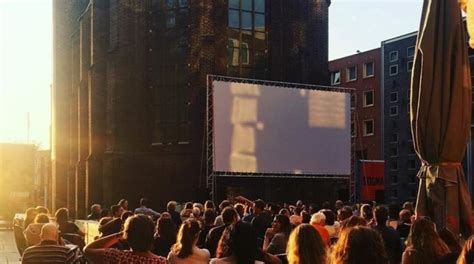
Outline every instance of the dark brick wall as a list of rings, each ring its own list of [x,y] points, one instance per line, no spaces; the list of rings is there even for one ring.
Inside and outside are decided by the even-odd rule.
[[[157,49],[156,35],[159,28],[154,27],[153,6],[161,2],[149,0],[140,1],[96,0],[86,9],[90,1],[55,1],[55,53],[62,56],[55,58],[54,103],[62,116],[53,117],[54,142],[53,151],[60,154],[53,165],[53,175],[64,175],[69,171],[69,188],[56,188],[57,197],[69,197],[69,204],[63,204],[77,211],[77,216],[84,216],[92,203],[98,202],[108,206],[125,197],[135,206],[141,196],[147,196],[157,206],[163,206],[169,199],[186,200],[206,198],[205,181],[205,148],[206,74],[227,75],[227,0],[189,1],[189,31],[186,64],[186,75],[188,94],[186,107],[189,114],[189,121],[186,125],[189,134],[187,143],[154,144],[155,113],[153,94],[156,88],[157,65],[155,60]],[[273,0],[267,2],[267,22],[269,45],[269,78],[275,80],[323,84],[330,83],[327,65],[328,41],[328,13],[329,1],[315,1],[303,0],[291,1]],[[272,200],[271,185],[256,188],[255,193],[269,194]],[[293,199],[300,195],[297,189],[288,190],[287,197]],[[63,178],[57,177],[58,187],[67,185]],[[320,182],[307,180],[308,186],[321,186]],[[240,182],[250,188],[254,185],[253,180]],[[276,180],[272,183],[284,184],[285,180]]]

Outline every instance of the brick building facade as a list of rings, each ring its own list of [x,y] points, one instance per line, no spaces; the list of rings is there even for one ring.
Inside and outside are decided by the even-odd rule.
[[[191,200],[207,198],[205,167],[205,121],[206,75],[211,74],[316,84],[329,84],[328,62],[328,16],[329,0],[217,0],[146,0],[142,1],[96,0],[58,0],[53,3],[54,47],[52,162],[53,209],[67,205],[78,217],[84,216],[90,204],[97,202],[109,205],[126,196],[134,206],[141,196],[147,196],[159,207],[169,199]],[[291,197],[302,192],[294,184],[294,179],[281,179],[270,182],[266,179],[234,179],[223,183],[222,197],[235,186],[248,191],[243,193],[271,199],[282,193]],[[273,190],[274,184],[289,186],[277,193]],[[316,180],[306,180],[312,184],[321,185]]]

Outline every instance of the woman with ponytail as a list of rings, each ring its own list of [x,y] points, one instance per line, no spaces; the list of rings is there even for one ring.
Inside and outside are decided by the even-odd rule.
[[[168,256],[168,260],[170,264],[205,264],[209,263],[210,255],[209,251],[205,249],[199,249],[196,245],[199,236],[200,230],[200,225],[196,220],[192,219],[188,219],[183,222],[179,230],[177,237],[177,241],[172,247],[170,252]]]

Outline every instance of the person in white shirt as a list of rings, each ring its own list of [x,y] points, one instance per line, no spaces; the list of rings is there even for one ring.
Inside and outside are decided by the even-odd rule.
[[[196,245],[199,236],[200,230],[200,226],[198,222],[193,218],[189,218],[183,222],[179,230],[177,238],[177,242],[173,245],[169,254],[168,255],[168,260],[170,264],[209,264],[210,254],[207,249],[199,249]]]

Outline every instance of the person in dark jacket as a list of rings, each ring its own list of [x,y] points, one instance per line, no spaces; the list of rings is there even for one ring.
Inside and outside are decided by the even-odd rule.
[[[375,230],[381,235],[384,242],[385,248],[386,248],[390,263],[400,263],[401,259],[402,251],[400,239],[399,235],[396,230],[392,228],[387,226],[388,216],[388,208],[385,206],[376,206],[374,212],[376,225],[372,228]]]

